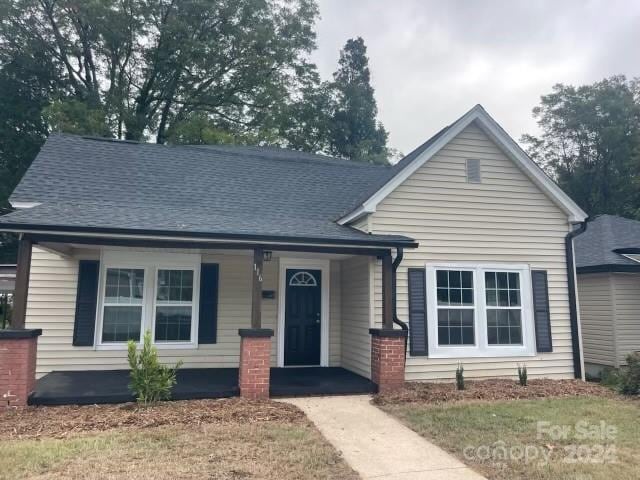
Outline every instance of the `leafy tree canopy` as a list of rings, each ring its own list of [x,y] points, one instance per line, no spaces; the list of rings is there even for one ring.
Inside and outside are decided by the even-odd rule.
[[[615,76],[592,84],[578,87],[560,84],[554,86],[552,93],[542,97],[540,105],[533,109],[533,113],[541,130],[540,136],[525,135],[522,139],[530,154],[590,216],[606,213],[640,219],[640,79],[629,80],[622,76]]]
[[[363,39],[349,40],[340,56],[340,65],[333,81],[322,81],[309,56],[315,47],[314,25],[319,13],[314,0],[0,0],[0,214],[9,212],[8,196],[33,160],[50,131],[177,144],[231,143],[272,145],[366,161],[386,161],[389,154],[386,148],[387,133],[376,119],[377,112]],[[15,239],[0,233],[0,261],[10,261],[15,255]]]

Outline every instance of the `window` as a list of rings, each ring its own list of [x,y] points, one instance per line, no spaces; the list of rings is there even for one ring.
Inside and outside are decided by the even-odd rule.
[[[437,358],[509,356],[533,355],[535,342],[533,326],[533,313],[529,267],[525,265],[477,265],[461,264],[439,265],[426,265],[427,311],[429,355]]]
[[[522,311],[519,272],[502,272],[486,271],[485,276],[486,308],[488,345],[522,345]]]
[[[136,340],[140,338],[144,293],[144,269],[107,268],[106,273],[102,337],[103,342],[126,342],[131,339]]]
[[[474,301],[473,272],[456,270],[437,270],[436,275],[437,285],[438,319],[438,345],[474,345]]]
[[[300,271],[293,275],[289,282],[289,286],[310,286],[314,287],[317,286],[317,282],[314,276],[308,272],[304,271]]]
[[[101,263],[101,292],[98,322],[98,339],[97,348],[113,349],[125,348],[128,340],[141,341],[144,331],[151,330],[154,343],[166,348],[183,348],[187,346],[195,347],[197,343],[197,328],[199,287],[200,255],[189,254],[113,251],[103,251]]]
[[[190,270],[180,270],[158,269],[156,295],[155,330],[155,341],[190,341],[193,304],[193,284],[194,272]]]

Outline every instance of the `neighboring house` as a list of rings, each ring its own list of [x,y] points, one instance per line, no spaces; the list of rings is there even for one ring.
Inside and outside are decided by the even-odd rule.
[[[9,318],[9,312],[12,301],[13,292],[15,285],[16,265],[12,264],[0,264],[0,328],[5,328],[8,326]]]
[[[589,221],[585,232],[575,237],[576,263],[578,277],[579,299],[585,367],[588,374],[596,376],[600,374],[603,367],[619,367],[625,364],[625,358],[629,353],[640,351],[640,222],[612,215],[600,215]]]
[[[578,320],[571,300],[565,241],[574,224],[584,221],[586,214],[553,183],[479,104],[393,166],[378,166],[271,148],[231,146],[171,146],[52,134],[10,198],[18,211],[0,218],[0,229],[22,233],[21,274],[28,277],[28,300],[22,309],[23,290],[16,309],[28,328],[42,328],[37,355],[37,375],[60,370],[126,369],[126,340],[139,340],[145,329],[150,329],[164,362],[184,361],[184,367],[238,367],[241,363],[241,335],[256,340],[252,348],[269,348],[271,366],[337,366],[383,384],[388,375],[414,380],[452,380],[457,363],[463,361],[468,378],[515,376],[517,364],[526,364],[531,377],[570,378],[581,375]],[[385,362],[386,340],[396,349],[402,321],[409,323],[409,350],[405,361]],[[274,339],[264,347],[257,339],[271,334],[275,330]]]
[[[16,266],[15,264],[0,264],[0,294],[13,292],[15,286]]]

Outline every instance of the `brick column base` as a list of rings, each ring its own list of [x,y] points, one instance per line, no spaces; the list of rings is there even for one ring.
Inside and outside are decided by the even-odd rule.
[[[35,377],[36,367],[37,337],[43,333],[41,329],[17,329],[13,330],[0,330],[0,408],[26,406],[30,394],[34,391],[36,381]]]
[[[379,393],[387,393],[402,388],[405,381],[405,343],[407,332],[403,330],[395,329],[369,329],[372,336],[371,347],[371,380],[377,385]]]
[[[241,398],[252,400],[269,399],[270,375],[271,338],[273,335],[273,330],[269,329],[240,329],[239,334],[241,337],[239,375],[239,386]]]

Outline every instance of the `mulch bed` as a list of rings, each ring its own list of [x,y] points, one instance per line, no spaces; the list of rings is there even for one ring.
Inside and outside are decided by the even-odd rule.
[[[301,423],[307,420],[304,413],[293,405],[277,402],[254,402],[238,399],[225,399],[221,400],[203,400],[164,402],[151,406],[145,407],[133,404],[81,406],[41,407],[31,407],[19,409],[10,409],[0,413],[0,439],[16,439],[45,437],[62,438],[72,434],[104,431],[117,428],[146,428],[170,425],[187,425],[196,427],[202,424],[221,423],[248,423],[271,422]]]
[[[459,391],[454,383],[429,383],[407,382],[402,390],[392,393],[376,396],[373,402],[379,405],[420,402],[438,404],[465,401],[493,401],[523,399],[534,399],[556,397],[595,396],[616,397],[615,393],[609,389],[600,385],[574,380],[552,380],[548,379],[530,380],[525,388],[515,381],[506,379],[492,379],[480,381],[465,381],[465,390]]]

